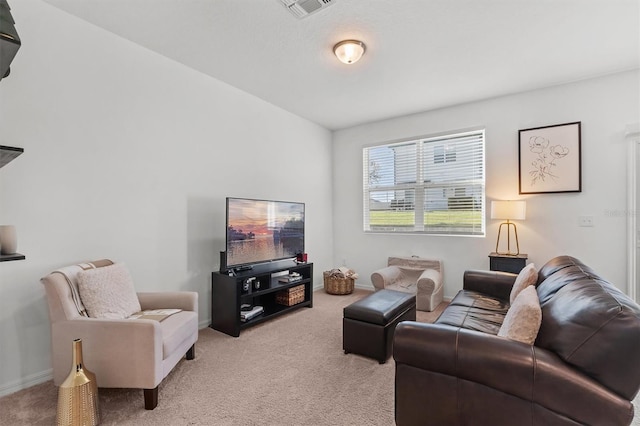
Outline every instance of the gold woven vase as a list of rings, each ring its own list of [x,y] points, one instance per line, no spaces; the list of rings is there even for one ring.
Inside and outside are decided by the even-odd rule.
[[[57,412],[57,425],[92,426],[99,424],[98,392],[95,374],[86,369],[83,364],[82,349],[82,343],[81,339],[74,339],[72,348],[73,360],[71,372],[59,388]]]

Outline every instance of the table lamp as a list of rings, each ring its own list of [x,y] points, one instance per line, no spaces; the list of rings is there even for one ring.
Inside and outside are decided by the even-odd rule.
[[[519,255],[519,246],[516,225],[509,220],[524,220],[526,215],[526,201],[499,200],[501,201],[492,201],[491,206],[491,218],[505,220],[507,221],[500,224],[498,234],[496,245],[496,253],[502,255],[515,256]],[[506,225],[507,239],[507,252],[499,252],[499,246],[500,236],[503,225]],[[515,237],[516,247],[516,253],[511,252],[510,243],[510,228],[513,227],[513,232]]]

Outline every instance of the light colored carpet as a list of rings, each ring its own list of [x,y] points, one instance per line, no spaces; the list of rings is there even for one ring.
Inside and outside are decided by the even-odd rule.
[[[356,355],[344,355],[342,348],[342,308],[368,294],[366,290],[356,289],[353,294],[344,296],[328,295],[321,290],[314,293],[314,308],[304,308],[241,332],[240,338],[234,338],[208,328],[201,330],[196,349],[196,360],[190,361],[182,360],[160,386],[158,407],[151,411],[144,410],[142,390],[124,389],[99,389],[99,401],[103,425],[374,425],[394,425],[394,363],[392,358],[385,364]],[[0,398],[0,425],[55,425],[57,389],[50,381]],[[433,313],[418,312],[418,321],[431,322],[439,315],[438,311]]]

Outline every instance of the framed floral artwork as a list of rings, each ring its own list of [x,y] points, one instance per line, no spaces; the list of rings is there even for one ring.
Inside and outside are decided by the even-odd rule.
[[[519,130],[519,194],[581,192],[581,121],[562,124]]]

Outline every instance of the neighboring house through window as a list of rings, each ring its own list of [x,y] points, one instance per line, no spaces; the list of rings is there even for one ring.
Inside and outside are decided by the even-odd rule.
[[[438,164],[456,161],[456,153],[454,144],[445,144],[443,145],[434,145],[433,149],[434,151],[434,164]]]
[[[363,149],[364,230],[368,232],[401,232],[458,235],[485,235],[485,214],[484,130],[474,130],[367,147]]]

